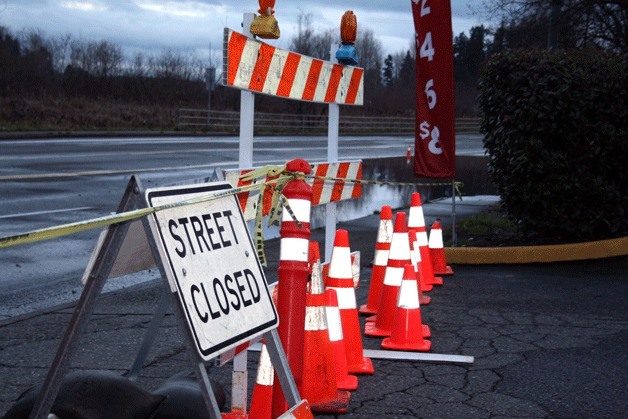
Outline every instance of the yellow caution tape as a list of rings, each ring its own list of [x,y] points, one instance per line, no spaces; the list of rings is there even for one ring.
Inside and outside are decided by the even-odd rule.
[[[163,205],[124,212],[73,223],[41,229],[21,234],[10,236],[0,238],[0,248],[6,248],[19,245],[47,240],[61,237],[92,229],[105,227],[116,224],[137,219],[150,214],[167,209],[173,208],[205,202],[244,192],[247,192],[261,187],[261,185],[250,185],[242,187],[200,196],[186,200]]]
[[[336,182],[349,182],[368,185],[410,186],[446,186],[452,183],[412,183],[376,181],[309,175],[299,172],[288,172],[285,165],[277,166],[268,165],[251,171],[239,177],[245,181],[253,181],[261,177],[278,177],[274,179],[228,190],[204,195],[182,201],[120,213],[113,214],[88,220],[36,230],[21,234],[0,238],[0,248],[5,248],[57,238],[92,229],[100,228],[133,220],[160,211],[205,202],[259,189],[260,191],[255,221],[254,239],[257,253],[262,265],[266,267],[266,261],[263,244],[263,199],[266,188],[271,188],[273,192],[270,212],[268,219],[268,226],[280,224],[282,212],[284,208],[301,229],[302,224],[296,217],[282,191],[286,184],[292,180],[310,178]],[[461,182],[454,182],[454,186],[458,195],[462,199],[460,192]]]

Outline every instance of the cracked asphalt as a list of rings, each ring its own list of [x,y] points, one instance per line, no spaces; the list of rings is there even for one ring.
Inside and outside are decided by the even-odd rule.
[[[374,359],[375,375],[359,377],[359,388],[352,393],[349,411],[337,417],[390,418],[514,418],[561,417],[616,418],[628,416],[628,302],[628,256],[610,259],[563,263],[523,265],[454,265],[455,275],[445,278],[444,285],[430,292],[431,304],[422,307],[423,322],[432,328],[432,353],[468,355],[475,357],[474,364],[464,365]],[[160,280],[102,295],[72,363],[72,369],[100,369],[126,373],[131,366],[162,289]],[[23,390],[42,382],[72,313],[71,304],[0,321],[0,415],[8,410]],[[171,311],[167,316],[137,382],[148,391],[154,390],[169,377],[191,368],[178,321]],[[339,225],[349,231],[352,250],[361,250],[361,285],[356,292],[358,304],[363,304],[367,297],[378,217],[371,216]],[[278,260],[278,240],[267,242],[266,250],[270,261],[267,276],[273,282]],[[229,390],[231,369],[212,365],[209,375]],[[249,352],[249,396],[256,373],[258,353]],[[380,349],[381,339],[363,337],[364,348]],[[312,237],[322,242],[325,233],[315,229]],[[425,207],[428,225],[435,219]]]

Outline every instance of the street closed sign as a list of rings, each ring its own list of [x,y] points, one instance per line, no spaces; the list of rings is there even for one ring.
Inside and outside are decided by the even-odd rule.
[[[155,241],[161,244],[160,254],[172,290],[176,292],[201,358],[207,360],[277,326],[278,317],[267,286],[265,277],[235,195],[229,195],[218,199],[160,210],[154,214],[151,224]],[[153,207],[171,204],[230,189],[230,184],[222,182],[163,188],[150,189],[146,191],[147,203]]]

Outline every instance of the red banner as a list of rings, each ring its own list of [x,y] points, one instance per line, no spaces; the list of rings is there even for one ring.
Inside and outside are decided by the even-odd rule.
[[[411,0],[415,29],[416,58],[417,62],[416,122],[414,171],[415,177],[442,178],[455,178],[455,138],[454,113],[453,48],[451,10],[450,0]]]

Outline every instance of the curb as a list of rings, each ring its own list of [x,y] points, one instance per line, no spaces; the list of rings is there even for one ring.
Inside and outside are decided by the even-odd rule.
[[[546,263],[605,258],[628,255],[628,237],[572,244],[536,246],[525,246],[490,248],[471,247],[445,248],[447,263],[458,264],[514,264],[537,263]]]

